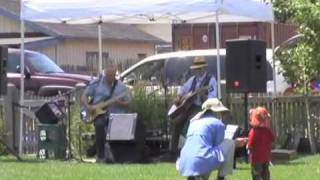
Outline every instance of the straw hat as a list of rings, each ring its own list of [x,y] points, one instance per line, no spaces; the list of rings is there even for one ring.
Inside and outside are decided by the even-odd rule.
[[[200,69],[208,66],[207,62],[204,56],[196,56],[195,58],[194,56],[193,63],[190,67],[190,69]]]
[[[213,111],[214,112],[225,112],[229,111],[229,109],[225,107],[219,99],[215,98],[210,98],[206,100],[202,105],[202,111],[196,114],[190,121],[192,121],[200,119],[205,113],[206,112],[209,110]]]
[[[210,110],[214,112],[222,112],[229,111],[229,109],[225,107],[219,99],[215,98],[210,98],[206,100],[202,105],[202,109],[203,111]]]

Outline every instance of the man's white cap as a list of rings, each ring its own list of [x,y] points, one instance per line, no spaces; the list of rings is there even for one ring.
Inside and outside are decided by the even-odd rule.
[[[206,100],[202,105],[202,109],[203,111],[210,110],[214,112],[222,112],[229,111],[229,109],[225,107],[219,99],[215,98],[210,98]]]

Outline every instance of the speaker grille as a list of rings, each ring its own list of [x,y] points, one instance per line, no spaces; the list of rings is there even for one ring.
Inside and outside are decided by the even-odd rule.
[[[135,138],[136,125],[137,117],[137,113],[131,113],[127,114],[110,114],[109,122],[108,127],[107,136],[107,140],[113,140],[117,141],[125,140],[123,141],[130,140],[134,140]]]
[[[230,92],[265,92],[266,90],[267,72],[266,67],[266,43],[262,41],[256,40],[228,40],[226,43],[227,46],[226,51],[226,69],[227,91]]]

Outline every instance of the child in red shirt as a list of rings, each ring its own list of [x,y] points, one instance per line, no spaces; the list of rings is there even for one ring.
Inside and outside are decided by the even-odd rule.
[[[263,107],[257,107],[251,111],[250,120],[250,124],[252,128],[249,133],[248,142],[249,155],[251,164],[251,171],[253,180],[270,180],[269,163],[271,160],[271,154],[272,144],[275,138],[273,133],[271,129],[271,118],[269,113],[267,109]]]

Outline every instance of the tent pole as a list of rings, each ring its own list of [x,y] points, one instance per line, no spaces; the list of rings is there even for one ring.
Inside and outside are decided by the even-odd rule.
[[[274,86],[273,91],[272,104],[271,109],[272,107],[272,119],[273,119],[276,121],[272,124],[276,125],[272,128],[276,131],[274,132],[279,132],[279,129],[277,125],[278,123],[276,116],[275,118],[276,110],[276,104],[275,106],[277,93],[276,73],[276,69],[275,60],[276,62],[275,55],[275,40],[274,25],[274,21],[272,21],[271,24],[271,38],[272,54],[272,58],[273,76],[273,80]]]
[[[218,98],[221,99],[221,81],[220,64],[220,41],[219,24],[219,13],[220,12],[216,11],[216,19],[215,23],[216,37],[216,41],[217,57],[217,76],[218,92]]]
[[[101,25],[102,27],[102,22],[99,22],[98,25],[98,40],[99,46],[99,50],[98,54],[99,52],[98,67],[98,72],[99,70],[98,74],[102,73],[102,35],[101,30],[102,32],[102,28]]]
[[[272,58],[273,74],[274,90],[274,94],[276,94],[277,90],[276,84],[277,86],[276,79],[276,73],[275,58],[275,39],[274,26],[274,22],[271,22],[271,35],[272,51]]]
[[[21,73],[20,82],[20,106],[23,107],[24,105],[24,75],[25,77],[24,70],[24,49],[25,27],[24,20],[21,20],[20,27],[21,40],[20,55],[21,56],[20,63],[20,75]],[[23,108],[20,108],[20,118],[19,139],[19,155],[21,156],[23,152],[23,131]]]

